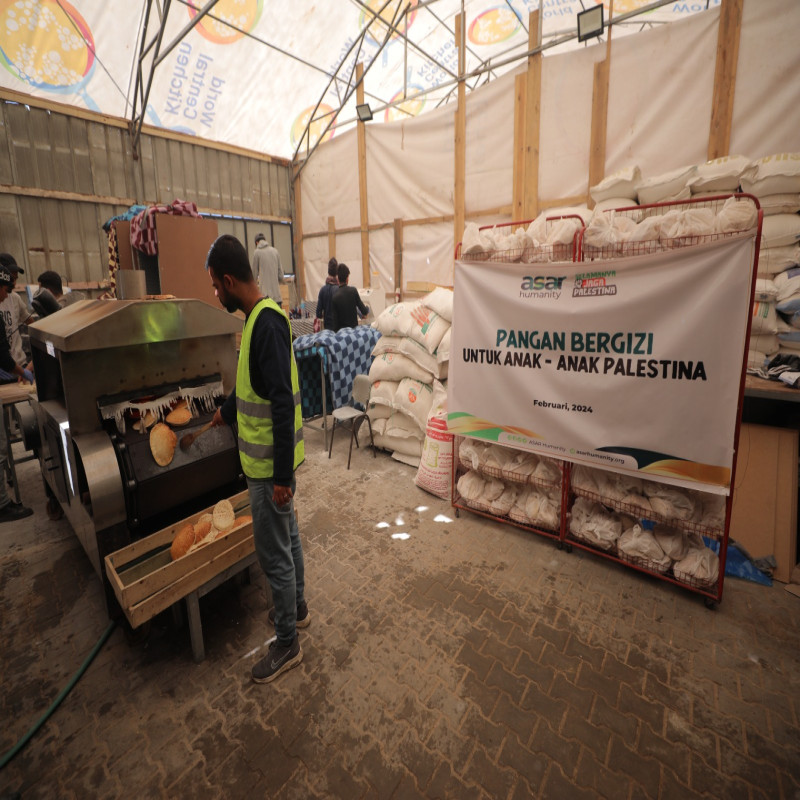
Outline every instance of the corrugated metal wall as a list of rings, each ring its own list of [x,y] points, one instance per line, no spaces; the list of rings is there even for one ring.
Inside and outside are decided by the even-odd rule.
[[[137,160],[132,156],[130,135],[119,121],[98,121],[0,99],[0,250],[10,252],[26,271],[19,283],[35,283],[37,275],[48,268],[59,272],[68,283],[101,282],[107,278],[107,237],[101,226],[108,219],[127,210],[131,204],[169,203],[178,198],[195,202],[200,211],[218,215],[219,233],[233,233],[248,243],[262,227],[269,238],[271,221],[290,221],[293,214],[288,164],[143,133]],[[274,224],[277,239],[292,241],[282,233],[288,226]],[[292,263],[291,246],[282,255],[288,272]]]

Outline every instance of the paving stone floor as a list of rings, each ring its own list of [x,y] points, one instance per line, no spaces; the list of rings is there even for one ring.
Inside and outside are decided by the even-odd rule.
[[[304,542],[311,626],[301,633],[304,662],[271,685],[251,684],[248,672],[270,636],[264,578],[243,585],[232,581],[200,600],[207,660],[194,664],[187,628],[176,628],[170,613],[161,615],[137,638],[118,625],[71,693],[21,752],[0,773],[0,798],[186,797],[263,798],[658,798],[799,798],[800,784],[800,601],[777,584],[770,588],[728,578],[719,610],[708,610],[700,597],[584,553],[559,551],[551,541],[465,513],[456,519],[449,504],[413,486],[414,470],[383,455],[357,450],[348,473],[344,436],[329,462],[320,433],[307,431],[307,461],[298,474],[297,503]],[[20,465],[23,498],[37,513],[22,523],[0,525],[0,755],[11,749],[65,687],[108,625],[99,581],[67,521],[49,522],[36,462]]]

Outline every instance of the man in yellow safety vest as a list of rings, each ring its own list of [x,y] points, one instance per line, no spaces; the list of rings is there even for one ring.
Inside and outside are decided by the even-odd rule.
[[[256,553],[271,587],[274,606],[269,613],[269,620],[275,626],[276,636],[267,653],[252,669],[251,676],[256,683],[268,683],[301,662],[302,654],[296,629],[306,627],[310,618],[304,595],[304,566],[302,546],[294,510],[295,471],[304,459],[299,381],[291,343],[291,330],[288,317],[272,299],[263,297],[253,275],[244,246],[234,236],[224,235],[217,238],[209,250],[206,265],[219,302],[231,313],[241,309],[246,317],[240,348],[235,389],[213,416],[214,425],[237,423],[239,454],[249,490]]]

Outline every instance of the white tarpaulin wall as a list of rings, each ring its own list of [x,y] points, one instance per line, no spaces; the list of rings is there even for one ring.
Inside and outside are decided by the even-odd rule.
[[[671,24],[612,41],[610,71],[605,175],[636,163],[645,177],[653,177],[684,166],[703,163],[707,156],[720,9],[714,8]],[[800,26],[800,4],[794,0],[746,0],[737,69],[731,152],[755,159],[776,152],[797,151],[800,138],[800,104],[796,99],[797,77],[800,73],[800,51],[790,33]],[[453,214],[454,111],[446,109],[409,121],[366,127],[367,158],[366,162],[370,225]],[[543,57],[540,122],[539,197],[542,203],[588,193],[593,77],[594,64],[606,57],[606,44]],[[468,214],[503,207],[511,210],[513,185],[514,75],[510,74],[467,95],[466,208]],[[341,160],[341,140],[321,145],[302,171],[303,234],[319,231],[305,216],[305,199],[313,197],[320,220],[334,214],[340,227],[340,209],[319,199],[350,185],[349,198],[358,197],[358,160]],[[403,279],[453,285],[453,223],[405,226],[404,230]],[[315,264],[305,252],[310,275],[322,275],[319,255]],[[506,214],[493,212],[490,221],[504,221]],[[352,141],[355,153],[356,131],[341,136]],[[392,282],[381,284],[384,291],[393,291]],[[359,254],[353,272],[361,275]],[[309,278],[310,291],[320,288]]]
[[[322,133],[325,113],[343,108],[329,135],[352,128],[355,102],[348,83],[357,60],[367,65],[366,96],[381,119],[405,118],[434,109],[450,93],[458,62],[454,40],[455,16],[464,9],[466,21],[466,69],[470,72],[492,59],[494,64],[527,50],[529,13],[541,8],[543,41],[547,42],[561,32],[576,30],[576,16],[584,5],[578,0],[440,0],[418,7],[418,0],[327,0],[323,3],[253,0],[219,0],[156,68],[144,119],[145,123],[290,159],[318,102],[320,107],[312,127],[314,138]],[[0,87],[125,118],[133,114],[135,74],[143,29],[147,24],[147,42],[153,40],[162,24],[157,11],[169,5],[159,52],[163,53],[195,19],[208,0],[176,0],[170,4],[153,3],[150,19],[146,17],[147,0],[2,0],[0,14]],[[615,36],[695,14],[705,3],[669,3],[615,29]],[[647,6],[650,0],[615,0],[616,15]],[[386,23],[408,6],[391,36]],[[142,61],[146,84],[155,48]],[[493,78],[514,67],[511,62],[493,70]],[[405,113],[389,105],[405,98]],[[579,46],[575,40],[559,45],[559,49]]]

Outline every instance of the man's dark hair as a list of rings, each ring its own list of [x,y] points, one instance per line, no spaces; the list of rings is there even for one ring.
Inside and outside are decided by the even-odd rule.
[[[38,281],[41,286],[49,290],[53,295],[58,296],[63,295],[63,288],[61,276],[56,272],[52,270],[48,270],[38,275]]]
[[[328,263],[328,275],[333,277],[337,276],[338,262],[336,258],[332,257]]]
[[[340,263],[337,269],[337,277],[340,284],[345,284],[350,273],[350,271],[346,264]]]
[[[257,243],[261,241],[265,241],[266,239],[265,235],[263,233],[259,232],[255,237],[255,242]]]
[[[206,269],[211,269],[216,277],[220,279],[227,274],[239,281],[246,282],[253,280],[253,275],[245,248],[237,238],[229,234],[225,234],[218,237],[210,247],[206,260]]]

